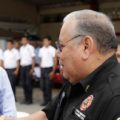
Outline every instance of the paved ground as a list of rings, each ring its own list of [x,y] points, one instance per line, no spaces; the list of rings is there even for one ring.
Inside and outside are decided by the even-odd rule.
[[[16,93],[17,97],[17,103],[16,101],[17,111],[27,112],[28,113],[32,113],[36,111],[40,110],[44,107],[40,106],[40,104],[42,101],[42,93],[40,89],[38,88],[34,88],[33,95],[33,104],[32,105],[28,105],[20,104],[20,103],[23,99],[23,91],[21,87],[17,87],[17,95]],[[53,89],[53,97],[57,95],[59,91],[59,89]]]

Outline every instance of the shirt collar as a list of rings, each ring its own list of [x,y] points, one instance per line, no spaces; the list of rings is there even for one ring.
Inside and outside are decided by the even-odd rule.
[[[87,88],[91,86],[89,86],[92,80],[97,76],[98,76],[98,74],[100,75],[105,72],[103,71],[107,71],[106,70],[111,68],[117,64],[118,64],[118,63],[117,59],[115,55],[114,55],[108,59],[100,66],[90,74],[84,79],[80,81],[80,83],[84,89],[84,90],[89,89]]]
[[[15,49],[13,48],[11,49],[6,49],[9,51],[13,51]]]
[[[25,47],[29,46],[29,43],[28,43],[25,45],[22,46]]]
[[[48,49],[52,46],[50,45],[47,47],[43,46],[43,48]]]

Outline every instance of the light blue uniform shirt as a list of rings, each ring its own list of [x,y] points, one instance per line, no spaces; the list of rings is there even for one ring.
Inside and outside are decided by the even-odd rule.
[[[35,48],[35,62],[39,65],[40,64],[40,60],[39,55],[40,48],[38,47],[39,48]]]
[[[8,78],[7,74],[4,69],[0,67],[0,115],[11,116],[12,117],[16,117],[16,110],[15,101],[11,86]]]

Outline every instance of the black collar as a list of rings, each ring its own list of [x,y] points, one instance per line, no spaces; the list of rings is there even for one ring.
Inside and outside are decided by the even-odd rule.
[[[118,63],[117,59],[115,55],[114,55],[108,59],[100,66],[90,74],[84,79],[80,81],[80,83],[85,91],[88,86],[89,88],[89,84],[90,86],[94,81],[95,78],[99,78],[99,76],[100,76],[106,72],[107,70],[111,69],[118,64]]]

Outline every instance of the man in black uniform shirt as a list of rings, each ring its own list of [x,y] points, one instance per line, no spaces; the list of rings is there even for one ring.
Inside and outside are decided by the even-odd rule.
[[[113,25],[107,16],[102,13],[97,12],[90,10],[79,10],[81,11],[76,11],[69,14],[64,18],[63,26],[62,26],[59,38],[59,45],[58,43],[59,50],[58,54],[62,68],[62,72],[64,77],[69,81],[63,87],[59,95],[41,111],[33,114],[28,117],[21,119],[24,120],[120,120],[120,66],[115,56],[115,54],[117,43],[116,37]]]

